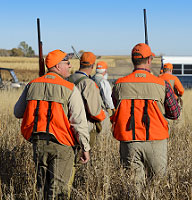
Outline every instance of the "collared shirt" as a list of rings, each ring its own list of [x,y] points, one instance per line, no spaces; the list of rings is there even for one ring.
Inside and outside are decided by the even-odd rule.
[[[165,107],[165,114],[166,112],[165,117],[166,117],[170,119],[177,119],[179,117],[180,113],[180,106],[178,104],[173,91],[171,88],[170,84],[166,81],[165,80],[166,93],[164,105]]]
[[[77,74],[82,74],[88,77],[89,77],[85,72],[79,71],[74,72]]]

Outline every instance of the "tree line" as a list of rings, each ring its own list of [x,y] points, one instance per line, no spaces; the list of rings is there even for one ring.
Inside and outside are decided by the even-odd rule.
[[[28,45],[25,41],[24,41],[20,42],[20,43],[17,48],[12,48],[11,50],[1,49],[0,50],[0,56],[11,56],[26,57],[35,57],[35,52],[32,48],[32,47]]]

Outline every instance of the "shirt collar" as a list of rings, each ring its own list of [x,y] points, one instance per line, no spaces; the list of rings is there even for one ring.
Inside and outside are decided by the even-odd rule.
[[[76,73],[83,74],[84,75],[88,77],[89,77],[85,72],[79,71],[74,72]]]

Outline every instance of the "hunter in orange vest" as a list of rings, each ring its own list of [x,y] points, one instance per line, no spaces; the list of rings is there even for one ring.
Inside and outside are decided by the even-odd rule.
[[[79,91],[74,84],[69,82],[65,79],[70,76],[70,71],[71,66],[69,60],[68,54],[59,50],[54,50],[48,54],[45,61],[48,69],[48,72],[43,76],[31,81],[25,88],[21,96],[17,102],[14,109],[14,113],[17,118],[23,118],[21,127],[21,131],[25,139],[33,143],[34,161],[36,165],[37,173],[37,187],[38,199],[58,199],[58,197],[64,199],[70,199],[70,189],[74,176],[74,171],[75,149],[76,145],[80,145],[82,149],[82,154],[81,159],[83,163],[87,163],[89,159],[89,151],[90,149],[88,127],[83,103],[81,95]]]
[[[91,52],[84,52],[81,57],[80,60],[80,66],[79,70],[74,73],[69,77],[69,81],[73,83],[74,83],[81,93],[85,108],[88,123],[88,127],[90,135],[90,142],[91,148],[94,146],[97,140],[98,133],[101,133],[103,123],[106,118],[105,109],[104,110],[105,107],[102,101],[99,88],[96,83],[92,80],[90,76],[93,70],[95,64],[96,58],[95,54]]]
[[[150,176],[153,175],[161,176],[165,174],[167,163],[167,140],[169,136],[168,123],[166,120],[165,116],[170,119],[178,119],[180,112],[180,108],[178,105],[173,92],[169,84],[163,80],[155,76],[150,73],[150,68],[154,55],[148,45],[143,43],[138,43],[132,50],[132,60],[134,67],[134,71],[130,74],[117,80],[113,88],[112,96],[116,111],[111,119],[113,124],[113,135],[120,143],[120,159],[123,166],[130,169],[135,175],[136,186],[137,194],[140,195],[145,181],[145,165],[149,166]]]
[[[183,86],[178,78],[179,77],[177,77],[172,74],[173,66],[171,63],[165,63],[163,67],[163,75],[162,73],[159,77],[168,82],[171,86],[173,91],[174,91],[176,99],[179,97],[180,97],[184,94],[184,90]]]

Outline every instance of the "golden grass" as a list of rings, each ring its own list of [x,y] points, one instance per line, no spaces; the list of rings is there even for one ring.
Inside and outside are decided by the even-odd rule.
[[[1,137],[0,148],[1,152],[0,161],[0,199],[7,199],[20,200],[33,199],[36,191],[35,188],[35,170],[32,158],[32,148],[31,144],[24,140],[20,133],[21,120],[16,119],[13,114],[14,105],[23,90],[21,88],[17,90],[0,90],[0,103],[1,107],[0,118],[0,133]],[[76,173],[74,184],[72,190],[72,199],[79,200],[89,199],[90,200],[120,200],[135,199],[135,191],[132,176],[121,167],[119,161],[119,142],[114,139],[110,134],[100,135],[97,145],[96,145],[91,154],[91,160],[88,164],[80,166]],[[149,181],[143,191],[141,199],[149,200],[150,199],[159,200],[163,199],[168,200],[172,199],[177,200],[188,200],[192,199],[192,141],[192,124],[191,120],[192,112],[192,104],[189,102],[192,97],[192,90],[186,90],[183,97],[184,103],[184,112],[185,120],[179,129],[175,126],[172,127],[169,141],[168,152],[168,162],[167,175],[161,180],[155,180]]]
[[[14,57],[0,57],[0,68],[10,68],[14,69],[15,72],[17,77],[18,77],[19,81],[24,82],[28,82],[37,77],[38,77],[39,63],[38,58],[15,57]],[[127,64],[131,65],[131,61],[130,56],[100,56],[102,57],[98,59],[97,58],[96,63],[102,60],[103,61],[107,62],[109,68],[114,67],[115,67],[117,62],[120,61],[126,62]],[[70,61],[72,65],[71,73],[73,73],[79,69],[79,60],[77,59],[71,59]],[[3,71],[1,72],[3,80],[9,81],[11,78],[10,74],[6,71]],[[157,57],[153,59],[153,63],[156,64],[158,64],[160,67],[160,59],[161,58]],[[92,75],[93,73],[94,75],[95,69],[94,68]]]
[[[32,158],[32,145],[28,142],[24,140],[20,132],[21,120],[16,119],[13,114],[13,108],[22,91],[22,88],[16,89],[0,90],[0,134],[1,138],[0,147],[0,199],[21,200],[34,199],[35,193],[35,170]],[[135,187],[130,173],[125,171],[120,165],[119,158],[119,142],[114,139],[111,134],[106,134],[98,137],[98,142],[91,153],[91,160],[88,164],[80,166],[76,173],[75,179],[72,190],[72,199],[77,200],[120,200],[135,199]],[[184,94],[183,120],[179,127],[175,123],[171,130],[168,148],[168,162],[167,175],[160,180],[150,180],[143,191],[141,199],[148,200],[192,200],[192,133],[192,106],[191,102],[192,96],[192,90],[186,90]],[[25,71],[27,77],[32,78],[30,74],[36,70]],[[112,65],[115,63],[116,59],[104,57],[102,60],[107,59],[111,60]],[[78,60],[74,60],[74,65],[78,65]],[[17,67],[17,71],[22,70]],[[30,62],[25,62],[29,64]]]
[[[3,68],[10,68],[14,69],[15,72],[17,77],[18,77],[19,81],[24,82],[28,82],[32,80],[33,79],[38,77],[39,63],[38,58],[33,58],[15,57],[0,57],[0,67]],[[77,59],[71,59],[70,61],[72,65],[71,73],[73,73],[79,69],[79,60]],[[7,81],[11,80],[11,76],[10,76],[9,72],[5,71],[1,71],[2,79]],[[107,62],[109,67],[114,67],[115,65],[114,59],[110,59],[112,58],[108,59],[102,59],[102,60]],[[100,60],[96,60],[97,63]]]

